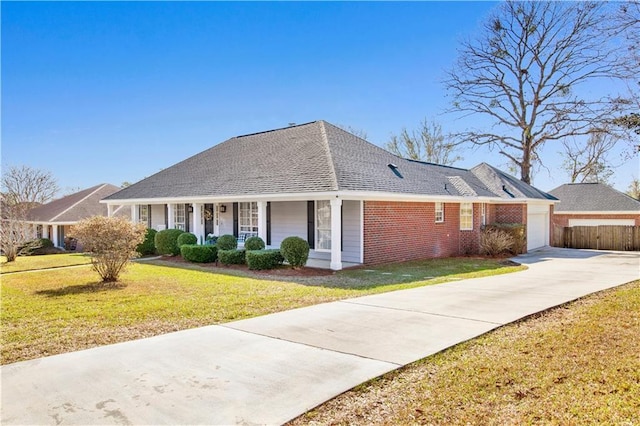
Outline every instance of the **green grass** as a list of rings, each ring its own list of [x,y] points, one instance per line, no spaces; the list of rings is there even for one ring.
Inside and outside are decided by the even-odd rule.
[[[590,296],[523,321],[506,326],[477,339],[464,343],[360,386],[328,402],[293,421],[291,425],[427,424],[444,425],[480,424],[485,425],[556,424],[569,425],[592,424],[610,424],[629,425],[640,424],[640,280],[625,286]]]
[[[4,329],[0,339],[3,364],[200,326],[221,323],[319,303],[362,295],[445,282],[456,277],[464,278],[517,271],[524,267],[503,267],[497,261],[465,258],[424,261],[380,267],[373,272],[361,270],[347,270],[321,277],[284,277],[222,269],[216,272],[192,265],[188,268],[141,263],[131,265],[118,284],[111,287],[104,287],[90,266],[3,275],[0,320]]]
[[[91,260],[89,256],[79,253],[68,254],[68,253],[58,254],[34,256],[19,256],[12,262],[6,262],[6,257],[0,255],[0,273],[4,274],[6,273],[27,271],[78,265],[86,264],[90,264]]]

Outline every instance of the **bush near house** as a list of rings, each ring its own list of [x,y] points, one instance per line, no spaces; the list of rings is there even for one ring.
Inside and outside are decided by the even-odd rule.
[[[269,249],[267,250],[250,250],[246,252],[246,262],[250,270],[261,270],[274,269],[283,263],[284,258],[278,249]]]
[[[263,239],[257,236],[253,236],[246,239],[244,245],[245,249],[249,251],[254,250],[262,250],[266,247],[265,243]]]
[[[202,263],[207,263],[214,262],[217,258],[217,249],[215,245],[203,245],[189,244],[185,244],[180,247],[181,254],[184,259],[191,262]]]
[[[54,247],[52,241],[46,238],[39,238],[27,242],[18,249],[18,256],[25,256],[47,254],[47,250]]]
[[[221,236],[217,239],[216,244],[218,248],[218,250],[232,250],[237,249],[237,240],[235,236],[230,234],[226,234]]]
[[[144,241],[136,247],[136,251],[142,256],[149,255],[156,255],[155,237],[157,233],[156,229],[148,228],[145,235]]]
[[[182,245],[189,244],[197,244],[198,240],[195,234],[187,232],[185,232],[178,236],[177,243],[178,247],[181,247]]]
[[[163,255],[169,255],[174,256],[180,254],[180,249],[177,242],[179,236],[185,232],[177,229],[166,229],[158,232],[155,237],[155,244],[158,254]]]
[[[481,231],[479,248],[481,254],[489,256],[497,256],[502,254],[509,253],[514,245],[514,239],[509,233],[503,230],[491,227],[486,227]]]
[[[295,269],[303,267],[307,262],[310,249],[308,242],[300,237],[292,236],[284,239],[281,244],[280,251],[285,260]]]
[[[518,223],[494,223],[494,224],[485,226],[485,229],[493,229],[500,230],[506,233],[511,236],[513,243],[509,249],[509,253],[516,255],[521,254],[526,252],[526,225]]]
[[[246,253],[244,249],[239,249],[223,250],[218,247],[218,258],[220,262],[224,265],[231,265],[235,264],[240,265],[245,264],[245,253]]]

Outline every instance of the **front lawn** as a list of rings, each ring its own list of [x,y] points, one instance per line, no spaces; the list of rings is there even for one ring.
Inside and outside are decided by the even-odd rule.
[[[30,256],[19,256],[12,262],[7,262],[5,256],[0,256],[0,274],[25,271],[54,268],[86,264],[91,264],[91,258],[85,254],[79,253],[65,253],[63,254],[40,255]]]
[[[499,425],[556,424],[562,425],[605,424],[631,425],[640,424],[640,280],[619,288],[606,291],[548,311],[532,318],[508,325],[479,338],[461,344],[367,383],[339,396],[293,421],[289,425],[324,425],[417,424],[452,425],[478,424]]]
[[[0,340],[2,364],[166,333],[172,331],[242,319],[309,305],[368,294],[440,283],[455,279],[518,271],[525,267],[504,266],[493,260],[462,258],[407,263],[405,268],[398,264],[367,269],[346,270],[324,276],[310,277],[288,277],[220,269],[215,271],[191,265],[180,267],[140,263],[131,265],[118,284],[112,287],[103,287],[90,266],[9,274],[3,275],[0,319],[3,330]]]

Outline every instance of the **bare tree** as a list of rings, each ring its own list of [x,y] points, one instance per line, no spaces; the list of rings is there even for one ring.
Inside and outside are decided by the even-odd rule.
[[[420,124],[419,129],[410,132],[404,127],[399,135],[392,135],[390,140],[385,144],[385,148],[391,152],[401,157],[416,160],[430,162],[445,165],[451,165],[458,161],[462,160],[461,156],[457,154],[457,148],[456,144],[448,140],[442,132],[442,128],[440,124],[434,121],[429,121],[425,118]]]
[[[481,129],[470,129],[457,135],[460,140],[495,149],[520,169],[521,180],[531,184],[532,164],[543,162],[538,153],[547,141],[559,141],[569,137],[586,135],[608,123],[629,105],[623,100],[603,96],[589,95],[589,91],[580,89],[598,79],[623,77],[618,55],[609,42],[609,33],[602,31],[602,23],[609,12],[608,5],[594,2],[547,2],[510,0],[500,4],[492,16],[485,22],[482,34],[476,39],[462,42],[457,63],[449,72],[445,84],[454,101],[449,111],[458,113],[467,118],[486,117],[491,123]]]
[[[565,159],[563,166],[569,175],[571,183],[593,183],[597,182],[602,183],[607,183],[609,178],[613,175],[613,168],[608,159],[608,154],[616,143],[616,139],[607,133],[601,132],[595,132],[590,135],[586,144],[579,143],[574,140],[566,139],[562,141],[565,151],[564,153]]]
[[[19,248],[26,242],[34,236],[32,226],[27,223],[28,211],[36,205],[51,200],[58,190],[57,182],[50,172],[34,169],[28,166],[20,167],[10,167],[3,172],[1,181],[3,190],[0,215],[1,219],[0,234],[0,250],[7,257],[7,261],[14,261],[18,253]]]
[[[352,127],[353,126],[337,124],[337,127],[350,133],[362,139],[367,140],[368,138],[368,134],[365,130]]]
[[[626,193],[633,198],[640,201],[640,179],[636,179],[638,178],[632,180],[630,184]]]

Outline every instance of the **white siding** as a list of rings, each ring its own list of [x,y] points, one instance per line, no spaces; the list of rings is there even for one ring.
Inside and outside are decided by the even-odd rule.
[[[610,225],[635,226],[635,219],[624,219],[602,218],[597,219],[569,219],[569,223],[568,223],[570,227],[575,226],[589,226]]]
[[[219,213],[219,232],[218,236],[229,234],[229,235],[233,235],[233,203],[225,203],[226,209],[226,213]]]
[[[151,222],[152,228],[158,230],[164,227],[166,222],[165,221],[165,204],[156,204],[151,206]]]

